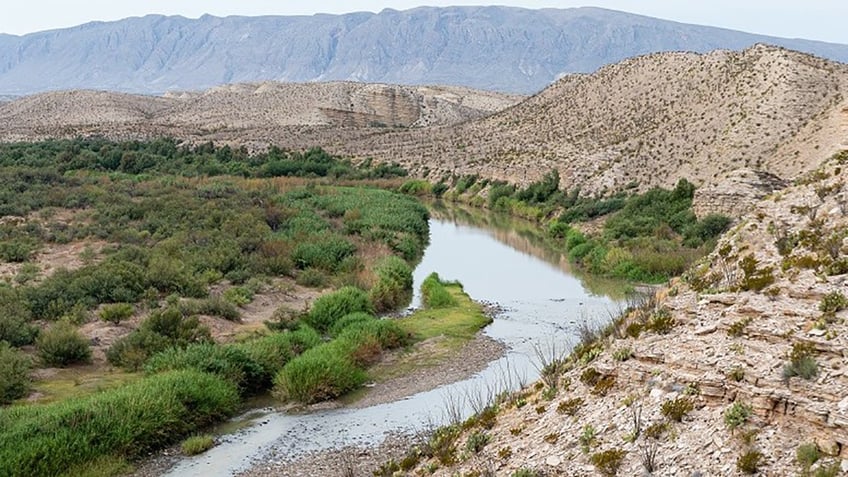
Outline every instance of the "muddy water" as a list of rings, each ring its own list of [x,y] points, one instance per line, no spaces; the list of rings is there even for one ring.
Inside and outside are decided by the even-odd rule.
[[[548,349],[553,342],[562,349],[573,342],[577,324],[584,321],[605,322],[620,306],[625,291],[620,284],[601,282],[576,275],[570,270],[566,257],[546,244],[531,225],[492,215],[475,215],[459,209],[434,209],[430,227],[430,244],[414,274],[416,291],[425,276],[436,270],[443,279],[459,280],[473,299],[499,304],[504,310],[484,332],[488,335],[503,342],[510,348],[506,356],[491,363],[485,370],[469,379],[415,395],[403,400],[362,409],[339,409],[297,414],[275,412],[272,408],[256,409],[224,427],[224,442],[202,455],[180,461],[167,475],[210,477],[232,475],[258,464],[286,460],[301,454],[351,445],[379,443],[389,432],[412,432],[442,422],[457,412],[468,415],[472,407],[489,393],[516,387],[537,378],[535,348]],[[421,301],[417,293],[412,306]]]

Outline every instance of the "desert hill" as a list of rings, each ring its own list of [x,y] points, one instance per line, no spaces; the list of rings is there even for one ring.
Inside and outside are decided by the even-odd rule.
[[[814,41],[769,37],[724,29],[685,24],[597,8],[547,9],[533,10],[504,7],[469,6],[438,8],[424,7],[403,11],[388,9],[376,14],[363,12],[340,15],[233,17],[220,18],[207,15],[197,19],[156,15],[110,22],[94,22],[66,29],[38,32],[22,36],[0,35],[0,95],[24,95],[56,90],[89,89],[154,94],[177,90],[199,90],[223,84],[270,81],[353,81],[400,84],[445,84],[528,94],[537,92],[566,73],[586,73],[633,56],[664,51],[685,51],[707,52],[718,48],[740,50],[759,42],[770,43],[840,61],[848,61],[848,46]]]
[[[153,136],[165,134],[180,137],[189,137],[221,134],[237,139],[242,132],[251,130],[280,131],[298,127],[316,127],[332,130],[339,128],[366,129],[377,132],[389,127],[419,127],[451,124],[481,117],[516,103],[522,97],[455,87],[425,86],[418,87],[345,82],[323,83],[266,83],[225,85],[200,92],[173,92],[160,97],[96,91],[70,91],[43,93],[0,104],[0,135],[6,140],[97,134],[126,138]]]

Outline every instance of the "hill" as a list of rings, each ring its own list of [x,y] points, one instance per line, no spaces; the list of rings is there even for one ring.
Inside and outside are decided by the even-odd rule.
[[[704,53],[718,48],[740,50],[762,41],[840,61],[848,61],[848,46],[811,41],[770,37],[717,28],[683,24],[615,11],[593,8],[531,10],[505,7],[423,7],[405,11],[387,9],[377,14],[359,12],[343,15],[236,17],[219,18],[207,15],[197,19],[154,15],[111,22],[94,22],[67,29],[40,32],[22,36],[0,35],[0,95],[23,95],[55,90],[92,89],[151,94],[175,90],[197,90],[228,83],[272,81],[298,82],[343,80],[401,84],[445,84],[528,94],[540,90],[567,73],[592,72],[602,66],[647,53],[684,50]]]

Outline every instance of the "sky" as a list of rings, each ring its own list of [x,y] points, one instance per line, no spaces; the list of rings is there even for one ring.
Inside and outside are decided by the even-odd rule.
[[[239,15],[309,15],[317,13],[345,13],[355,11],[367,11],[378,12],[386,7],[401,10],[418,6],[479,5],[498,4],[530,8],[595,6],[688,23],[715,26],[775,36],[812,39],[848,44],[848,29],[844,26],[848,13],[848,2],[841,0],[561,0],[400,0],[393,1],[365,0],[309,0],[131,0],[18,0],[5,2],[0,20],[0,32],[19,35],[43,30],[68,27],[96,20],[107,21],[154,13],[195,18],[207,13],[218,16]]]

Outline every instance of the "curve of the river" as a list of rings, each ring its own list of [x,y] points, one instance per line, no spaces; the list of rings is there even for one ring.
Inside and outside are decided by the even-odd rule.
[[[472,298],[499,304],[504,310],[484,332],[489,336],[505,343],[509,349],[505,356],[493,362],[483,371],[468,379],[393,402],[360,409],[338,409],[299,414],[275,412],[271,409],[242,416],[244,428],[227,436],[223,442],[204,454],[180,461],[167,475],[208,477],[229,476],[245,470],[258,463],[289,459],[305,453],[355,445],[377,445],[389,432],[412,432],[445,421],[445,403],[462,401],[464,415],[471,414],[470,401],[489,393],[515,387],[537,377],[534,345],[545,349],[554,344],[563,350],[573,343],[577,324],[586,320],[605,322],[619,308],[623,295],[622,287],[606,288],[577,277],[569,269],[566,258],[533,236],[531,227],[519,228],[513,221],[493,220],[491,216],[472,217],[455,209],[435,209],[430,225],[430,243],[414,273],[416,295],[413,299],[413,307],[419,300],[417,290],[423,278],[436,270],[443,279],[459,280]]]

